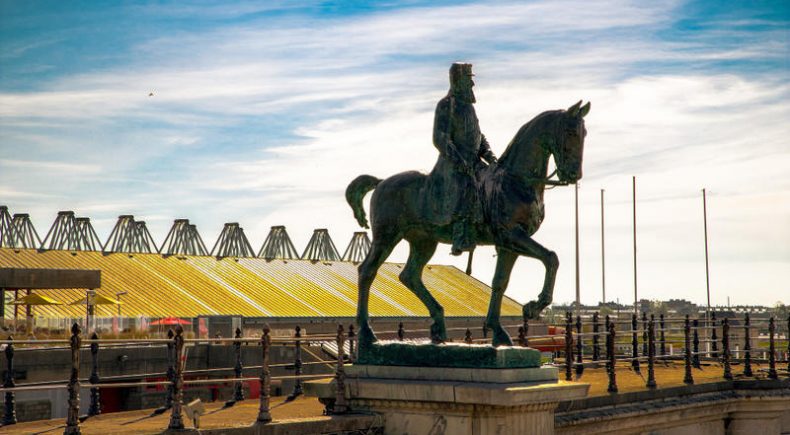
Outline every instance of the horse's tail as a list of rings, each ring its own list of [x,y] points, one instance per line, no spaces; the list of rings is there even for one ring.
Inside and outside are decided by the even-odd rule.
[[[356,219],[360,226],[365,228],[369,228],[364,208],[362,202],[365,195],[376,187],[382,180],[369,175],[361,175],[354,179],[348,186],[345,193],[346,199],[353,211]]]

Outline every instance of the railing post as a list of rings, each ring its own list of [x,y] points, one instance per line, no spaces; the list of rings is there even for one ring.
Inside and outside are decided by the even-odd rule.
[[[722,342],[723,352],[722,350],[723,375],[724,379],[731,380],[733,379],[730,363],[730,354],[729,331],[729,323],[728,318],[724,317],[722,324]]]
[[[750,317],[748,311],[745,316],[744,329],[745,336],[744,339],[744,365],[743,376],[753,376],[751,364],[751,354],[750,323]]]
[[[593,342],[592,357],[593,361],[598,361],[600,358],[599,331],[599,316],[598,312],[594,312],[592,317],[593,327]]]
[[[95,331],[91,336],[92,343],[91,343],[90,348],[92,363],[92,368],[89,380],[92,385],[98,385],[100,381],[98,370],[98,354],[99,346],[98,341],[99,337]],[[95,416],[101,414],[100,394],[100,390],[97,386],[90,389],[90,404],[88,412],[88,416]]]
[[[234,373],[237,380],[234,383],[234,393],[231,401],[225,403],[231,406],[237,402],[244,400],[243,385],[241,381],[243,368],[242,362],[241,339],[242,333],[241,329],[237,327],[235,334],[235,339],[233,344],[236,358],[236,362],[234,368]]]
[[[642,355],[647,356],[649,352],[648,349],[648,321],[647,316],[645,310],[642,313]]]
[[[718,341],[716,325],[716,315],[714,310],[711,314],[711,325],[708,325],[712,328],[711,341],[711,357],[718,358]]]
[[[14,371],[14,363],[13,365],[14,353],[13,338],[10,334],[7,339],[9,342],[5,350],[5,354],[7,363],[7,368],[3,385],[4,388],[15,388]],[[2,426],[12,425],[17,423],[15,398],[15,394],[12,390],[5,393],[4,412]]]
[[[608,333],[606,338],[607,358],[608,358],[607,365],[607,372],[609,381],[607,391],[611,393],[617,393],[618,391],[616,380],[616,361],[615,338],[615,323],[613,322],[609,323],[607,318],[608,328]]]
[[[775,355],[776,351],[775,344],[775,333],[776,331],[775,320],[772,315],[769,319],[769,364],[768,379],[778,379],[778,375],[776,369],[776,360]]]
[[[583,348],[582,335],[583,331],[581,319],[581,315],[577,315],[576,320],[577,338],[576,345],[577,355],[576,353],[577,361],[576,370],[575,370],[577,377],[582,376],[584,370],[583,359]]]
[[[167,379],[170,383],[167,387],[167,391],[165,407],[162,411],[163,412],[168,409],[171,409],[173,405],[174,395],[175,376],[176,372],[175,365],[175,355],[174,338],[175,334],[172,329],[168,329],[167,338],[170,340],[167,344],[166,348],[168,364],[167,373]]]
[[[349,411],[349,409],[345,395],[345,377],[346,377],[344,369],[344,338],[342,325],[338,325],[337,338],[336,337],[338,350],[335,381],[336,385],[336,397],[332,412],[334,414],[343,414]]]
[[[301,332],[301,327],[297,325],[295,329],[295,349],[294,372],[295,378],[293,392],[287,397],[286,401],[291,401],[303,394],[302,380],[300,376],[302,375],[301,340],[302,335]]]
[[[525,337],[526,339],[524,328],[523,326],[519,326],[518,331],[518,342],[519,346],[525,347]]]
[[[398,327],[397,333],[397,337],[399,341],[404,341],[405,336],[404,325],[403,327],[403,322],[399,322]]]
[[[654,369],[655,359],[655,329],[654,316],[652,313],[648,325],[648,377],[646,385],[648,389],[655,389],[657,386],[656,382]]]
[[[349,351],[349,357],[348,355],[349,362],[355,362],[355,334],[354,325],[350,324],[348,328]]]
[[[638,331],[637,315],[632,313],[632,319],[631,323],[632,331],[632,368],[636,373],[640,373],[640,364],[638,359],[639,355],[638,348]]]
[[[467,327],[465,334],[464,342],[467,344],[471,344],[473,343],[471,330],[468,328]]]
[[[64,435],[74,435],[81,434],[79,418],[79,395],[80,387],[79,376],[81,339],[80,335],[81,331],[79,325],[74,323],[71,329],[72,334],[70,338],[70,344],[72,364],[70,378],[68,385],[68,396],[69,394],[66,427],[64,431]]]
[[[691,336],[689,315],[686,314],[684,324],[684,367],[685,373],[683,382],[686,384],[694,384],[691,368]]]
[[[572,315],[570,312],[566,312],[565,339],[565,375],[567,381],[571,381],[573,378],[573,350]]]
[[[659,318],[660,334],[660,352],[662,357],[666,357],[666,351],[665,328],[665,323],[664,314],[660,314]]]
[[[699,324],[698,319],[693,319],[693,346],[692,363],[694,368],[701,369],[699,354],[699,336],[698,332]]]
[[[263,333],[261,337],[262,357],[262,363],[260,377],[260,388],[259,411],[257,419],[257,423],[266,423],[272,421],[272,417],[270,411],[270,400],[271,378],[269,362],[271,344],[270,329],[269,325],[265,324],[263,328]]]
[[[606,332],[608,337],[610,322],[611,324],[610,316],[607,314],[605,317],[604,327],[604,331]],[[609,352],[608,343],[609,342],[605,341],[606,358],[608,362],[609,355]]]
[[[173,389],[173,404],[171,408],[171,414],[168,429],[177,430],[184,429],[184,424],[182,415],[183,397],[183,364],[182,360],[183,356],[184,340],[182,335],[184,330],[181,325],[177,325],[175,331],[175,336],[173,341],[175,352],[174,356],[175,362],[175,368],[174,379],[172,383]]]
[[[529,337],[528,339],[529,333],[529,324],[528,319],[524,319],[523,321],[524,335],[523,346],[528,348],[529,344]]]
[[[482,326],[482,332],[483,338],[488,338],[488,328],[485,323]]]

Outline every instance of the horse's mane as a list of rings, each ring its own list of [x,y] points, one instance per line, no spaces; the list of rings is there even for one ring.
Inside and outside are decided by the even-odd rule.
[[[531,139],[538,133],[544,131],[540,128],[543,127],[545,122],[548,117],[560,114],[564,112],[564,110],[549,110],[539,114],[522,126],[508,145],[500,158],[500,164],[505,163],[508,161],[511,154],[516,153],[517,152],[512,150],[519,150],[522,146],[532,142]]]

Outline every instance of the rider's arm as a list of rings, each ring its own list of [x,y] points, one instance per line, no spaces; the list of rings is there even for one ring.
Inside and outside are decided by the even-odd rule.
[[[491,164],[496,164],[498,161],[496,157],[492,151],[488,142],[484,135],[481,134],[481,141],[478,156],[488,163]]]
[[[449,99],[445,98],[440,100],[436,107],[433,131],[433,144],[439,151],[442,156],[449,159],[453,158],[448,150],[451,139],[449,133],[450,114],[449,105]]]

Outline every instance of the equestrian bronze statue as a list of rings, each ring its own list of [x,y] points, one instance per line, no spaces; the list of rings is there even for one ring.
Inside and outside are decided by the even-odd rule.
[[[372,190],[371,213],[372,247],[359,268],[357,320],[359,332],[360,351],[377,340],[369,324],[368,304],[370,288],[378,269],[401,239],[408,240],[411,252],[399,278],[426,306],[432,319],[431,338],[433,342],[444,342],[447,337],[443,309],[422,282],[422,272],[440,243],[461,242],[460,250],[476,245],[494,245],[497,253],[496,269],[492,284],[492,294],[485,326],[492,332],[492,345],[512,345],[512,340],[500,323],[501,302],[518,255],[539,259],[546,268],[543,287],[537,299],[523,306],[524,319],[535,319],[552,301],[555,278],[559,264],[557,255],[531,238],[544,220],[544,191],[547,185],[565,185],[577,182],[582,176],[582,161],[585,130],[584,119],[590,109],[590,103],[582,105],[580,101],[567,109],[543,112],[520,128],[498,161],[490,153],[487,143],[474,125],[439,126],[451,139],[437,144],[435,125],[434,138],[441,157],[430,175],[414,171],[404,172],[382,180],[369,175],[360,175],[347,186],[346,197],[360,226],[369,228],[363,204],[363,197]],[[457,113],[447,112],[446,119],[453,123],[472,122],[469,113],[454,119]],[[447,185],[437,188],[437,171],[465,171],[459,176],[440,173]],[[436,196],[455,188],[458,197]],[[550,156],[554,157],[556,171],[548,173]],[[437,121],[442,115],[441,101],[437,111]],[[456,215],[447,217],[448,206]],[[459,180],[469,185],[449,184]],[[475,203],[459,205],[464,199]],[[451,110],[459,111],[457,102]],[[558,180],[551,179],[556,172]]]

